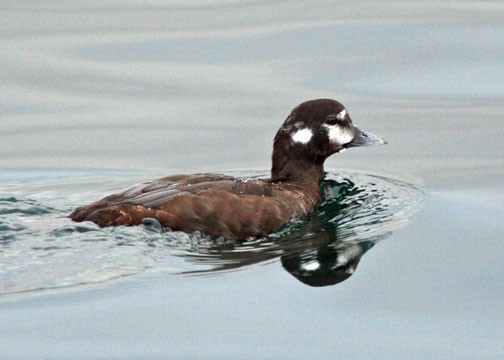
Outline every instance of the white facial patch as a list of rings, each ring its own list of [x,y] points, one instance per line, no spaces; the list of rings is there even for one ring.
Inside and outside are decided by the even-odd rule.
[[[301,264],[301,269],[307,271],[314,271],[318,269],[319,269],[321,264],[317,261],[309,261],[309,262]]]
[[[340,265],[346,265],[348,262],[348,258],[343,255],[339,255],[337,258],[337,264]]]
[[[297,143],[307,144],[311,139],[313,136],[313,134],[311,130],[307,128],[306,128],[296,131],[292,136],[292,140]]]
[[[328,132],[328,136],[331,142],[332,143],[341,145],[349,143],[353,139],[354,135],[353,133],[346,129],[340,127],[336,125],[327,125],[325,124],[322,126],[326,128]]]
[[[346,109],[343,109],[341,112],[336,115],[336,117],[338,120],[342,120],[347,116],[347,112]]]

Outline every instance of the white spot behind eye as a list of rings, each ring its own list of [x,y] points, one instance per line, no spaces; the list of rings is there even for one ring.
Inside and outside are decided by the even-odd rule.
[[[330,141],[333,143],[341,145],[348,143],[352,140],[354,136],[351,132],[336,125],[323,125],[327,130]]]
[[[292,135],[292,139],[293,141],[298,143],[307,144],[311,139],[313,135],[312,131],[308,128],[304,128],[297,131]]]
[[[346,109],[343,109],[341,112],[336,115],[336,117],[338,120],[342,120],[346,117],[347,113]]]

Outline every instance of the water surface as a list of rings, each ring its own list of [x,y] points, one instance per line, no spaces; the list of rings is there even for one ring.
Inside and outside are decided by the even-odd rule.
[[[0,293],[0,358],[324,358],[503,359],[503,206],[504,150],[501,139],[504,130],[502,42],[504,7],[500,1],[425,2],[416,0],[393,2],[356,1],[346,4],[323,1],[241,2],[216,0],[127,3],[112,0],[103,2],[69,2],[3,1],[0,14],[0,170]],[[351,150],[328,159],[327,208],[273,238],[241,244],[162,232],[153,226],[101,230],[90,224],[72,224],[65,217],[72,209],[137,182],[176,173],[211,171],[256,176],[268,169],[273,136],[291,109],[302,101],[323,96],[343,101],[357,126],[388,139],[387,147]],[[329,286],[327,278],[345,280]]]

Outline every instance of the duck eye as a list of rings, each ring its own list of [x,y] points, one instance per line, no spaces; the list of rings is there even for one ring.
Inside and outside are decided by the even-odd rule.
[[[336,116],[338,115],[329,115],[326,119],[326,124],[331,125],[335,125],[339,123],[340,121],[340,119]]]

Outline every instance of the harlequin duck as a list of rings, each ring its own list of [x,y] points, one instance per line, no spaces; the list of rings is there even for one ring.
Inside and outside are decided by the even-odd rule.
[[[347,110],[340,102],[328,99],[318,99],[305,102],[294,108],[276,134],[273,147],[271,178],[248,181],[218,174],[176,175],[142,183],[105,198],[73,212],[69,217],[75,221],[92,221],[100,226],[137,225],[147,218],[154,218],[165,227],[186,232],[199,231],[210,236],[222,236],[229,239],[242,239],[264,236],[279,230],[291,220],[311,213],[321,200],[319,183],[324,177],[323,165],[326,158],[349,147],[385,144],[384,140],[374,135],[362,131],[353,125]]]

